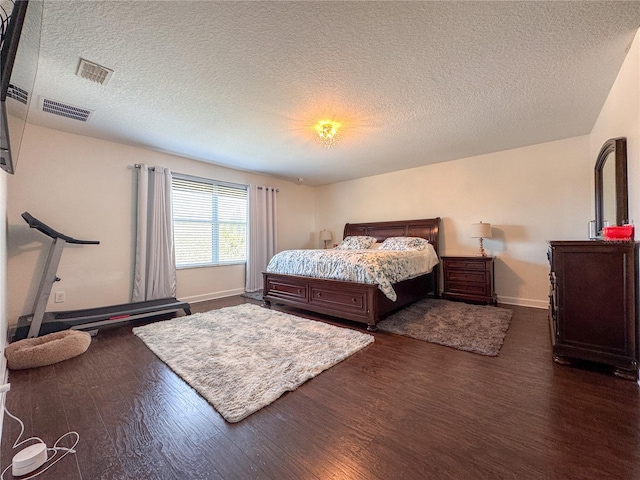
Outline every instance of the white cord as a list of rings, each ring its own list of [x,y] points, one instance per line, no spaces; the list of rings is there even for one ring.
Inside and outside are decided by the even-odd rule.
[[[76,453],[75,448],[79,442],[80,437],[78,433],[74,431],[70,431],[58,438],[52,448],[45,448],[49,452],[53,452],[53,455],[47,459],[47,463],[53,460],[59,451],[64,451],[65,453],[57,459],[35,474],[28,477],[21,476],[19,480],[28,480],[39,476],[61,460],[70,453]],[[17,421],[21,427],[21,431],[12,448],[16,448],[25,443],[32,440],[36,440],[40,443],[46,446],[46,443],[38,437],[31,437],[21,441],[20,440],[24,432],[24,424],[20,419],[9,412],[5,405],[4,410],[7,415]],[[68,435],[75,435],[76,437],[75,443],[69,448],[57,446],[59,442]],[[4,480],[4,475],[8,469],[12,467],[10,463],[0,474],[0,480]]]

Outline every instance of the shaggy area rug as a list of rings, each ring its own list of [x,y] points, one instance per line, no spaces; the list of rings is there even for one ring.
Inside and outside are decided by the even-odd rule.
[[[360,350],[374,341],[374,336],[345,328],[338,327],[249,304],[244,304],[133,328],[133,332],[165,363],[199,393],[230,423],[237,422],[279,398],[285,392],[294,390],[308,380]]]
[[[491,356],[497,356],[502,345],[512,317],[512,310],[486,305],[476,305],[437,299],[424,299],[397,312],[378,324],[379,330],[390,332],[471,352]]]

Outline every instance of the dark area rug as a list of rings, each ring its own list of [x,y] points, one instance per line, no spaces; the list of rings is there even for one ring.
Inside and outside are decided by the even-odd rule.
[[[246,292],[241,294],[242,297],[248,298],[260,301],[262,301],[263,297],[262,291],[258,291],[256,292]]]
[[[437,299],[424,299],[397,312],[378,324],[379,330],[394,333],[475,353],[491,356],[497,356],[502,345],[512,317],[512,311],[508,309],[485,305],[476,305]]]

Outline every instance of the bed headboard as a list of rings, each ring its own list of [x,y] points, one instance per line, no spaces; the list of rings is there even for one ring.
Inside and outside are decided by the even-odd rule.
[[[362,223],[345,223],[344,236],[358,236],[365,235],[374,237],[380,242],[387,238],[402,236],[421,237],[427,239],[433,246],[437,254],[439,254],[438,243],[440,217],[435,218],[415,220]]]

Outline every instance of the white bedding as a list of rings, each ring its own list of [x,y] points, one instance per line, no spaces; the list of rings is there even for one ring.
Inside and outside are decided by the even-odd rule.
[[[392,301],[396,301],[397,297],[392,284],[430,272],[439,262],[435,249],[429,244],[426,249],[404,251],[371,249],[367,250],[289,250],[278,253],[272,258],[267,267],[267,272],[291,275],[297,275],[328,279],[351,281],[359,283],[378,284],[379,289]]]

